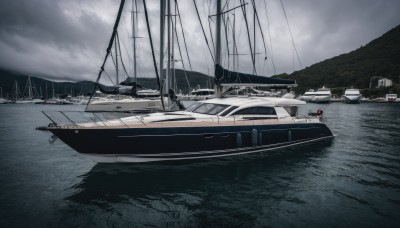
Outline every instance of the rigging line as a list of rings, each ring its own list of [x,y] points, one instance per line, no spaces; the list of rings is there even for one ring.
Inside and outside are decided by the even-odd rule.
[[[211,27],[211,23],[208,17],[208,22],[207,20],[208,24],[209,32],[211,37],[211,41],[213,48],[214,53],[215,51],[215,45],[212,31]],[[207,3],[204,1],[203,2],[203,7],[205,15],[207,15],[206,8],[205,4]],[[211,0],[209,1],[208,14],[209,15],[211,11]]]
[[[264,4],[265,8],[267,21],[267,25],[269,37],[269,41],[271,49],[271,63],[273,67],[274,70],[274,74],[276,74],[276,69],[274,59],[273,51],[272,40],[270,28],[269,18],[268,13],[266,0],[264,0]]]
[[[236,9],[246,5],[249,3],[245,3],[243,4],[242,4],[226,11],[219,13],[221,14],[225,14]],[[213,14],[215,15],[210,15],[209,18],[219,15],[217,14]]]
[[[127,77],[129,77],[129,75],[126,69],[122,58],[122,54],[120,45],[120,41],[118,33],[118,31],[116,35],[118,44],[118,51],[119,49],[121,63],[125,72]]]
[[[229,22],[229,16],[228,19],[225,19],[224,15],[223,14],[222,19],[224,27],[225,34],[226,44],[227,55],[228,69],[228,71],[230,66],[229,61],[230,54],[229,47],[228,36],[227,34],[228,32],[226,24],[228,20]]]
[[[204,37],[208,48],[214,64],[215,62],[215,60],[209,44],[208,40],[206,36],[206,33],[205,33],[203,25],[201,21],[199,13],[196,2],[197,1],[193,0],[195,7],[198,18],[201,26]]]
[[[256,5],[254,0],[252,0],[252,3],[254,12],[254,16],[257,22],[261,35],[264,48],[265,54],[266,55],[263,60],[264,60],[263,63],[266,61],[268,56],[267,49],[265,41],[264,35],[259,18]],[[260,67],[259,61],[259,57],[258,59],[257,57],[258,65]],[[261,71],[264,71],[264,68],[265,64],[263,64],[263,70]],[[255,36],[257,35],[254,32],[254,36]],[[254,24],[254,28],[255,30],[255,26]],[[256,23],[255,20],[254,23]],[[255,37],[254,38],[255,41]],[[255,53],[254,54],[255,56]]]
[[[250,49],[252,60],[254,73],[257,75],[256,69],[255,66],[255,55],[254,57],[251,43],[250,33],[247,19],[246,9],[244,5],[242,8],[242,11],[243,13],[246,26],[248,39]],[[244,0],[240,0],[243,5]]]
[[[238,53],[238,50],[236,44],[235,32],[235,28],[233,27],[237,26],[235,24],[235,14],[233,14],[234,18],[234,23],[232,24],[230,20],[229,23],[230,27],[231,25],[232,37],[233,35],[232,41],[233,39],[233,45],[232,49],[233,54],[231,55],[234,55]],[[234,71],[236,71],[235,66],[235,56],[233,56],[233,67]]]
[[[110,54],[114,67],[116,67],[116,64],[114,59],[113,56],[112,51]]]
[[[151,33],[150,29],[150,25],[149,23],[147,9],[146,4],[146,0],[143,0],[144,9],[147,26],[148,33],[151,47],[153,60],[154,67],[157,79],[158,87],[159,91],[160,91],[162,107],[164,111],[165,109],[163,96],[163,92],[161,89],[161,85],[159,76],[158,69],[155,57],[154,50]]]
[[[182,60],[182,64],[184,72],[184,73],[189,89],[190,92],[191,88],[187,75],[183,59],[182,55],[181,48],[179,40],[177,30],[175,25],[174,27],[174,23],[172,20],[172,25],[175,29],[174,28],[176,35],[176,39],[178,46],[178,48],[181,60]]]
[[[298,52],[294,42],[293,36],[291,30],[288,20],[286,12],[284,7],[283,2],[284,1],[280,0],[284,14],[289,30],[291,36],[292,44],[296,54],[301,68],[303,68],[302,64],[300,60]]]
[[[228,5],[229,0],[227,0],[221,10],[222,11],[226,6],[227,8],[227,3]]]
[[[211,27],[211,22],[208,17],[208,25],[210,33],[211,39],[212,44],[214,53],[215,53],[215,46],[214,42],[213,33]],[[211,4],[212,0],[210,0],[208,6],[208,15],[211,14]],[[207,15],[206,9],[205,5],[204,7],[205,2],[204,0],[203,5],[205,14]]]
[[[211,26],[210,18],[208,18],[208,25],[210,32],[211,39],[213,48],[214,51],[215,49],[214,39],[212,31]]]
[[[104,69],[105,64],[111,51],[112,46],[114,39],[118,26],[125,1],[126,0],[121,0],[121,2],[117,16],[116,21],[114,25],[113,32],[110,39],[109,44],[107,48],[106,56],[105,57],[102,65],[98,74],[98,76],[96,80],[95,85],[93,88],[91,95],[85,109],[87,108],[94,94],[99,82],[101,76]]]
[[[181,19],[181,17],[178,5],[177,0],[175,0],[175,2],[177,9],[179,21],[181,26],[181,30],[183,37],[185,47],[189,65],[191,72],[192,70],[193,72],[192,67],[189,55],[186,41],[185,36],[184,30],[183,29],[183,25]]]
[[[115,88],[117,86],[113,81],[105,69],[104,72],[109,79],[112,83]]]
[[[257,11],[256,7],[255,2],[256,1],[252,0],[253,7],[255,16],[259,27],[262,38],[265,54],[267,55],[267,51],[264,35],[261,25]]]

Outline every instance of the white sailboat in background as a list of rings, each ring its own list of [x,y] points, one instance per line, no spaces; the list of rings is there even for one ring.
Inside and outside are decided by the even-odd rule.
[[[132,0],[132,8],[131,15],[132,31],[133,71],[133,80],[130,76],[123,82],[119,83],[119,63],[118,58],[120,58],[122,63],[120,48],[120,42],[118,36],[115,36],[114,42],[115,54],[116,80],[116,86],[113,92],[110,92],[110,94],[89,102],[85,110],[87,112],[99,112],[103,111],[108,112],[153,112],[163,110],[163,106],[160,97],[160,92],[152,89],[143,89],[138,83],[137,78],[138,74],[137,69],[138,64],[137,63],[138,56],[137,55],[137,43],[136,39],[140,38],[138,35],[138,15],[137,0]],[[102,92],[107,94],[107,91],[104,90],[99,86]],[[119,48],[119,55],[118,52],[118,46]]]
[[[29,74],[27,81],[23,94],[25,94],[25,92],[27,92],[27,96],[22,98],[15,101],[16,104],[32,104],[43,101],[41,99],[35,98],[34,97],[34,88],[32,84],[31,77]],[[36,94],[36,97],[40,96],[37,94]]]

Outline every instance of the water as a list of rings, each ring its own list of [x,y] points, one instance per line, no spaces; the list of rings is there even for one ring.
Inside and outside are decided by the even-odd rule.
[[[326,121],[336,138],[331,142],[325,142],[260,154],[201,161],[148,164],[97,164],[83,157],[59,141],[52,145],[48,143],[49,133],[35,131],[34,127],[50,123],[39,110],[82,110],[82,106],[0,105],[0,227],[139,227],[155,226],[160,227],[238,227],[266,227],[311,227],[334,226],[344,227],[359,226],[374,227],[378,226],[395,227],[400,223],[400,104],[366,104],[354,105],[333,103],[328,105],[307,104],[302,113],[324,107]]]

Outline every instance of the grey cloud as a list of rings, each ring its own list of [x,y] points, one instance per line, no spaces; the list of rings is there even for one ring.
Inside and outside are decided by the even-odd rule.
[[[74,80],[95,80],[107,46],[119,4],[119,0],[73,0],[69,1],[55,0],[16,0],[0,2],[0,67],[39,75]],[[285,8],[294,37],[294,41],[304,67],[323,60],[355,49],[378,37],[390,29],[398,25],[400,21],[400,2],[396,0],[339,0],[335,1],[325,0],[284,0]],[[256,0],[264,34],[267,35],[268,60],[264,62],[264,56],[258,57],[258,73],[266,75],[273,75],[271,61],[271,48],[274,53],[273,57],[278,73],[293,71],[293,50],[288,30],[279,0],[267,0],[271,35],[269,39],[264,1]],[[203,36],[192,1],[180,0],[179,4],[193,70],[212,74],[212,63]],[[144,21],[144,14],[140,13],[139,32],[143,38],[138,40],[139,46],[139,71],[141,76],[154,77],[154,72],[147,32]],[[131,51],[130,26],[131,1],[127,0],[119,30],[123,52]],[[159,1],[147,1],[154,44],[158,62],[159,48]],[[238,26],[237,35],[239,46],[239,53],[250,54],[243,20],[237,19]],[[209,12],[209,1],[197,1],[207,34],[209,31],[206,16]],[[239,71],[252,72],[250,56],[240,56]],[[132,68],[129,63],[132,59],[132,52],[129,56],[125,54],[123,58],[130,74]],[[112,62],[108,61],[106,69],[111,77],[115,76]],[[260,34],[257,34],[257,52],[263,52]],[[239,5],[238,1],[230,0],[229,7]],[[186,68],[188,64],[185,53],[182,49]],[[143,5],[139,0],[139,11],[143,12]],[[179,39],[182,48],[184,43],[180,34]],[[301,67],[295,61],[295,71]],[[182,63],[177,61],[177,67],[181,67]],[[177,49],[175,55],[178,60],[179,56]],[[214,33],[214,23],[210,24]],[[236,11],[239,18],[241,11]],[[268,41],[271,37],[272,47]]]

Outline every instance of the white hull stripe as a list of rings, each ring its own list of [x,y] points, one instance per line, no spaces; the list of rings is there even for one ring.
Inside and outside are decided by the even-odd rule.
[[[163,161],[183,160],[192,159],[197,159],[208,158],[221,157],[235,155],[240,155],[253,153],[274,150],[307,143],[324,140],[333,138],[333,136],[327,136],[319,138],[310,140],[287,144],[287,145],[278,146],[270,148],[257,147],[252,150],[242,152],[232,153],[219,154],[215,155],[198,156],[182,157],[143,157],[136,154],[82,154],[99,163],[119,163],[123,162],[138,163],[142,162]],[[220,151],[210,151],[205,153],[217,153]],[[187,153],[179,153],[182,155]],[[167,154],[162,154],[165,155]]]

